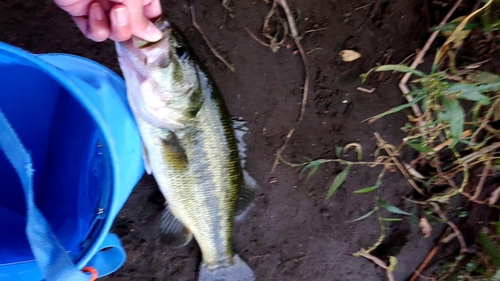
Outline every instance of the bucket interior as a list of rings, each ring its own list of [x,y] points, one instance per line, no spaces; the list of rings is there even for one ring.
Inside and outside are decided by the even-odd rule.
[[[83,254],[85,246],[80,243],[88,238],[97,221],[99,209],[108,204],[105,199],[112,185],[112,180],[109,156],[99,130],[92,118],[76,99],[51,76],[30,63],[3,63],[0,54],[0,108],[4,113],[32,157],[34,171],[34,184],[35,202],[48,221],[59,240],[74,259]],[[25,234],[26,220],[26,208],[23,190],[17,175],[3,153],[0,153],[0,226],[0,265],[34,260]]]

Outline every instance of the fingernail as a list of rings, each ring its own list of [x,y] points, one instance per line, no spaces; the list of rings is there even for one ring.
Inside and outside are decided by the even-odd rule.
[[[93,3],[91,7],[91,8],[96,19],[100,21],[101,20],[103,20],[104,16],[104,14],[102,8],[101,8],[99,3]]]
[[[163,36],[162,32],[152,23],[150,21],[147,26],[145,31],[146,35],[149,38],[143,38],[149,41],[154,42],[159,41]]]
[[[126,8],[120,7],[121,8],[116,8],[114,11],[116,18],[117,24],[120,26],[124,26],[128,24],[130,20],[129,15]]]

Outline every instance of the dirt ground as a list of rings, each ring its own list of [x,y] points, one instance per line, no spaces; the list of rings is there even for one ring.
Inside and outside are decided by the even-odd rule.
[[[323,165],[309,181],[299,177],[299,169],[280,164],[275,173],[271,174],[275,153],[298,118],[302,96],[304,68],[292,40],[286,40],[289,47],[281,47],[276,54],[255,40],[245,31],[245,27],[259,35],[270,6],[263,1],[236,1],[234,18],[228,17],[219,0],[196,1],[197,21],[215,46],[237,68],[234,74],[216,59],[191,23],[187,1],[163,0],[163,7],[187,37],[196,53],[207,67],[221,90],[231,114],[246,120],[251,133],[246,136],[248,147],[248,170],[257,180],[261,188],[252,208],[245,218],[235,224],[234,249],[254,270],[258,280],[386,280],[385,271],[367,259],[352,256],[354,252],[371,246],[379,238],[380,230],[376,216],[354,223],[346,223],[368,212],[374,205],[374,195],[353,194],[354,190],[374,184],[379,170],[354,166],[348,180],[333,197],[325,200],[326,193],[334,178],[344,167],[334,164]],[[363,120],[402,103],[403,99],[397,86],[399,76],[386,74],[378,81],[378,73],[362,86],[360,75],[378,64],[398,63],[422,47],[429,35],[428,29],[451,7],[431,5],[430,1],[410,0],[306,0],[289,0],[289,5],[295,12],[299,29],[305,35],[301,42],[308,53],[312,82],[304,120],[297,129],[284,154],[287,161],[302,162],[309,158],[335,158],[335,147],[355,142],[362,145],[365,159],[369,160],[376,147],[374,132],[378,132],[390,143],[399,144],[403,134],[400,129],[406,121],[405,114],[396,114],[369,125]],[[194,241],[184,248],[168,248],[158,239],[158,224],[163,206],[163,200],[152,177],[144,176],[119,215],[112,230],[120,236],[128,255],[125,265],[105,280],[196,280],[201,254]],[[85,38],[77,29],[69,17],[50,1],[1,0],[0,5],[0,40],[36,53],[65,52],[90,58],[119,72],[113,42],[95,43]],[[387,231],[388,237],[376,254],[384,260],[390,255],[396,255],[399,262],[395,274],[395,280],[407,280],[429,252],[440,231],[437,227],[432,237],[425,239],[408,218],[391,224]],[[380,194],[382,198],[406,211],[411,211],[401,198],[414,192],[398,173],[387,174]],[[343,62],[337,53],[344,49],[352,49],[362,53],[362,58],[350,63]],[[374,93],[365,93],[355,89],[360,86],[377,88]]]

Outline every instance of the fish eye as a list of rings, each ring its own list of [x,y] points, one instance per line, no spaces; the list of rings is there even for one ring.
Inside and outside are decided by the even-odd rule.
[[[176,53],[179,58],[184,60],[185,59],[188,57],[187,51],[185,47],[179,45],[179,46],[176,47]]]

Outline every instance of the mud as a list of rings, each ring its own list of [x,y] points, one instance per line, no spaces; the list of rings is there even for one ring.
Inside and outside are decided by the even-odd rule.
[[[379,223],[375,215],[355,223],[347,223],[374,209],[374,194],[354,194],[353,190],[374,185],[380,169],[354,166],[345,184],[328,201],[325,196],[335,176],[346,166],[325,163],[307,182],[299,176],[299,169],[280,164],[273,175],[271,171],[276,151],[283,143],[290,129],[294,127],[299,114],[305,68],[291,38],[275,53],[252,38],[245,27],[264,40],[260,32],[270,6],[263,1],[235,1],[234,18],[229,17],[219,0],[196,1],[195,6],[198,22],[219,52],[235,66],[236,72],[232,72],[216,59],[191,23],[187,1],[170,1],[163,2],[163,7],[187,37],[194,50],[216,81],[232,115],[246,120],[251,133],[246,136],[248,146],[248,170],[257,180],[261,188],[252,208],[243,220],[235,223],[234,249],[254,270],[258,280],[386,280],[385,271],[370,261],[352,254],[375,243],[380,235]],[[395,114],[372,124],[362,121],[404,102],[397,85],[399,76],[387,73],[380,77],[377,72],[362,86],[360,75],[378,64],[399,63],[423,46],[429,35],[428,29],[449,7],[433,7],[428,1],[406,0],[377,1],[356,0],[288,0],[295,15],[299,30],[304,36],[301,41],[306,51],[310,67],[311,86],[303,122],[298,126],[283,155],[288,162],[300,163],[309,158],[336,158],[336,147],[358,142],[363,147],[363,159],[372,160],[376,146],[375,131],[390,143],[399,144],[403,135],[400,129],[406,121],[405,113]],[[120,236],[128,255],[125,265],[114,274],[101,280],[196,280],[201,255],[195,241],[183,248],[168,248],[158,238],[158,225],[164,202],[152,177],[144,176],[117,218],[112,231]],[[0,1],[0,40],[36,53],[61,52],[79,55],[95,60],[119,72],[113,42],[93,43],[81,34],[68,16],[50,1],[18,1]],[[434,243],[433,237],[425,239],[407,217],[398,216],[404,221],[388,224],[387,238],[376,254],[386,261],[389,255],[397,255],[399,262],[395,275],[396,280],[406,280],[425,257]],[[380,197],[406,211],[412,211],[402,198],[414,192],[399,173],[387,173],[379,193]],[[362,54],[362,58],[349,63],[343,62],[338,53],[344,49],[353,49]],[[356,90],[360,86],[377,89],[372,93]],[[437,227],[433,235],[441,235]],[[347,158],[355,159],[352,151]]]

